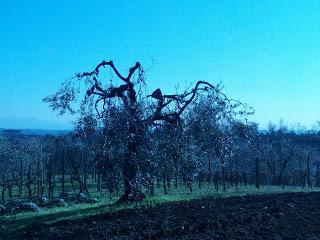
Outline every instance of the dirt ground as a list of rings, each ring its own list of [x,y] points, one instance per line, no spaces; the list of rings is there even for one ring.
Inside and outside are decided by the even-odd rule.
[[[49,226],[37,226],[23,233],[18,239],[138,239],[320,239],[320,193],[288,193],[287,194],[235,197],[220,199],[209,198],[187,202],[170,203],[152,207],[143,207],[138,209],[122,210],[115,213],[107,213],[74,221],[65,221]]]

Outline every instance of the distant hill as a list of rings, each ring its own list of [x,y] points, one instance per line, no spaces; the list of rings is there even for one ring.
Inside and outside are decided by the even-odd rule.
[[[0,129],[20,129],[27,130],[27,129],[34,132],[34,129],[38,130],[39,129],[48,129],[48,131],[53,130],[71,130],[73,125],[69,122],[64,122],[52,120],[46,120],[34,118],[18,118],[0,117]]]
[[[47,135],[52,135],[56,136],[65,135],[73,131],[71,130],[60,130],[42,129],[19,129],[20,133],[19,131],[20,134],[29,135],[38,135],[42,136]],[[8,129],[1,128],[0,130],[0,134],[5,130],[10,130]]]

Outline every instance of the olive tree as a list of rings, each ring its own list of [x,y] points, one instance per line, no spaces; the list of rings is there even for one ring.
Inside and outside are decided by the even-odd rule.
[[[220,88],[204,81],[197,81],[194,87],[179,94],[164,95],[160,89],[156,89],[152,94],[147,96],[152,99],[149,108],[142,107],[149,103],[139,90],[144,82],[144,70],[139,62],[130,68],[127,74],[121,74],[112,61],[102,61],[91,71],[78,74],[74,77],[65,81],[57,92],[44,98],[44,102],[48,102],[53,111],[57,111],[61,114],[68,112],[72,114],[86,111],[94,108],[96,113],[96,118],[102,118],[109,110],[107,105],[111,102],[123,106],[127,112],[128,116],[125,123],[128,127],[126,152],[122,169],[123,180],[124,184],[124,194],[119,200],[119,202],[135,201],[143,198],[143,194],[139,193],[136,180],[137,173],[138,151],[141,144],[141,136],[144,129],[158,122],[166,122],[170,124],[176,123],[180,123],[182,114],[193,101],[200,94],[211,92],[215,93],[215,101],[220,101],[228,104],[230,100],[225,95],[221,93]],[[109,75],[101,70],[104,68],[109,68]],[[115,83],[115,77],[119,80]]]

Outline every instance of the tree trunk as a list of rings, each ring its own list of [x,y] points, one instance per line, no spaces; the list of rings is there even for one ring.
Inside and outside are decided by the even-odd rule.
[[[177,190],[178,186],[178,177],[176,172],[175,179],[175,187]]]
[[[312,188],[311,184],[310,171],[310,157],[308,154],[307,161],[307,178],[308,188]]]
[[[223,191],[226,191],[226,179],[224,178],[226,178],[224,161],[223,160],[222,169],[222,177],[223,187]]]
[[[117,204],[122,203],[128,202],[139,201],[144,199],[145,195],[139,191],[136,180],[137,168],[137,163],[139,140],[139,136],[140,132],[141,124],[137,111],[137,106],[136,93],[133,88],[133,84],[129,84],[129,103],[126,103],[126,106],[129,112],[130,117],[129,122],[129,139],[127,148],[127,152],[124,161],[123,168],[122,173],[123,171],[124,185],[124,194],[117,202]]]
[[[27,177],[28,181],[27,183],[28,195],[31,200],[32,195],[31,182],[31,162],[29,165]]]
[[[167,195],[167,188],[166,184],[165,177],[163,177],[163,190],[165,195]]]
[[[62,171],[61,186],[61,191],[63,195],[65,192],[65,148],[63,148],[62,161]]]
[[[302,179],[303,179],[302,167],[301,156],[299,159],[299,181],[301,188],[303,185]]]
[[[188,184],[189,184],[189,190],[191,194],[193,190],[192,187],[192,180],[190,180]]]
[[[171,185],[171,180],[167,174],[166,177],[166,182],[168,190],[169,192]]]
[[[38,156],[37,163],[37,195],[40,196],[40,177],[41,179],[40,170],[40,159]]]
[[[83,178],[83,190],[87,193],[88,193],[87,182],[87,175],[88,177],[87,168],[87,151],[85,150],[83,154],[82,154],[84,158],[83,159],[84,170],[82,171],[84,171]]]
[[[9,199],[11,203],[13,203],[12,194],[12,186],[10,183],[8,187]]]
[[[214,182],[215,190],[218,191],[219,189],[219,177],[220,179],[219,174],[217,171],[214,173]]]
[[[5,202],[5,198],[4,200],[5,194],[6,186],[4,183],[2,186],[2,195],[1,193],[2,200],[3,205]]]
[[[244,171],[242,175],[243,177],[243,181],[246,187],[247,187],[247,173],[245,172]]]
[[[235,180],[236,190],[238,190],[239,175],[238,170],[238,158],[237,155],[235,159],[236,169]]]
[[[97,191],[100,192],[101,190],[101,176],[102,176],[101,172],[101,168],[98,169],[97,178]]]
[[[258,156],[256,159],[256,165],[255,163],[256,167],[256,172],[255,170],[256,178],[255,187],[258,188],[260,188],[260,162]]]
[[[209,187],[211,184],[211,174],[212,176],[211,171],[211,158],[209,155],[208,160],[208,173],[207,180]]]
[[[23,166],[22,159],[20,156],[20,175],[19,188],[18,186],[19,190],[19,196],[22,195],[23,181]]]
[[[49,161],[48,174],[48,195],[49,197],[53,196],[53,191],[52,176],[52,157],[49,157]]]
[[[151,196],[154,196],[154,184],[153,180],[151,180],[150,191]]]
[[[137,172],[136,165],[137,144],[133,139],[132,139],[131,139],[128,145],[128,151],[125,157],[124,165],[123,168],[124,188],[124,199],[125,201],[129,200],[129,196],[132,196],[133,192],[137,189],[136,188],[134,180],[135,177]]]

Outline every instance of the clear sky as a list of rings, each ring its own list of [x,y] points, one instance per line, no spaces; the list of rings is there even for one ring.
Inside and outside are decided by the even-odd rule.
[[[123,71],[139,60],[147,69],[155,58],[157,62],[147,74],[148,89],[160,87],[169,92],[174,92],[174,86],[179,82],[181,87],[187,82],[198,80],[205,80],[215,83],[222,81],[227,94],[250,104],[257,110],[253,119],[263,127],[270,121],[278,122],[280,118],[289,123],[300,122],[305,125],[310,126],[320,118],[319,104],[320,76],[320,1],[305,0],[245,1],[189,0],[179,1],[170,0],[84,1],[60,0],[50,1],[22,1],[1,1],[0,28],[0,118],[25,118],[25,124],[17,127],[29,127],[29,119],[39,119],[64,124],[68,122],[69,117],[59,118],[40,100],[45,96],[54,92],[62,81],[77,72],[90,70],[101,60],[113,60]]]

